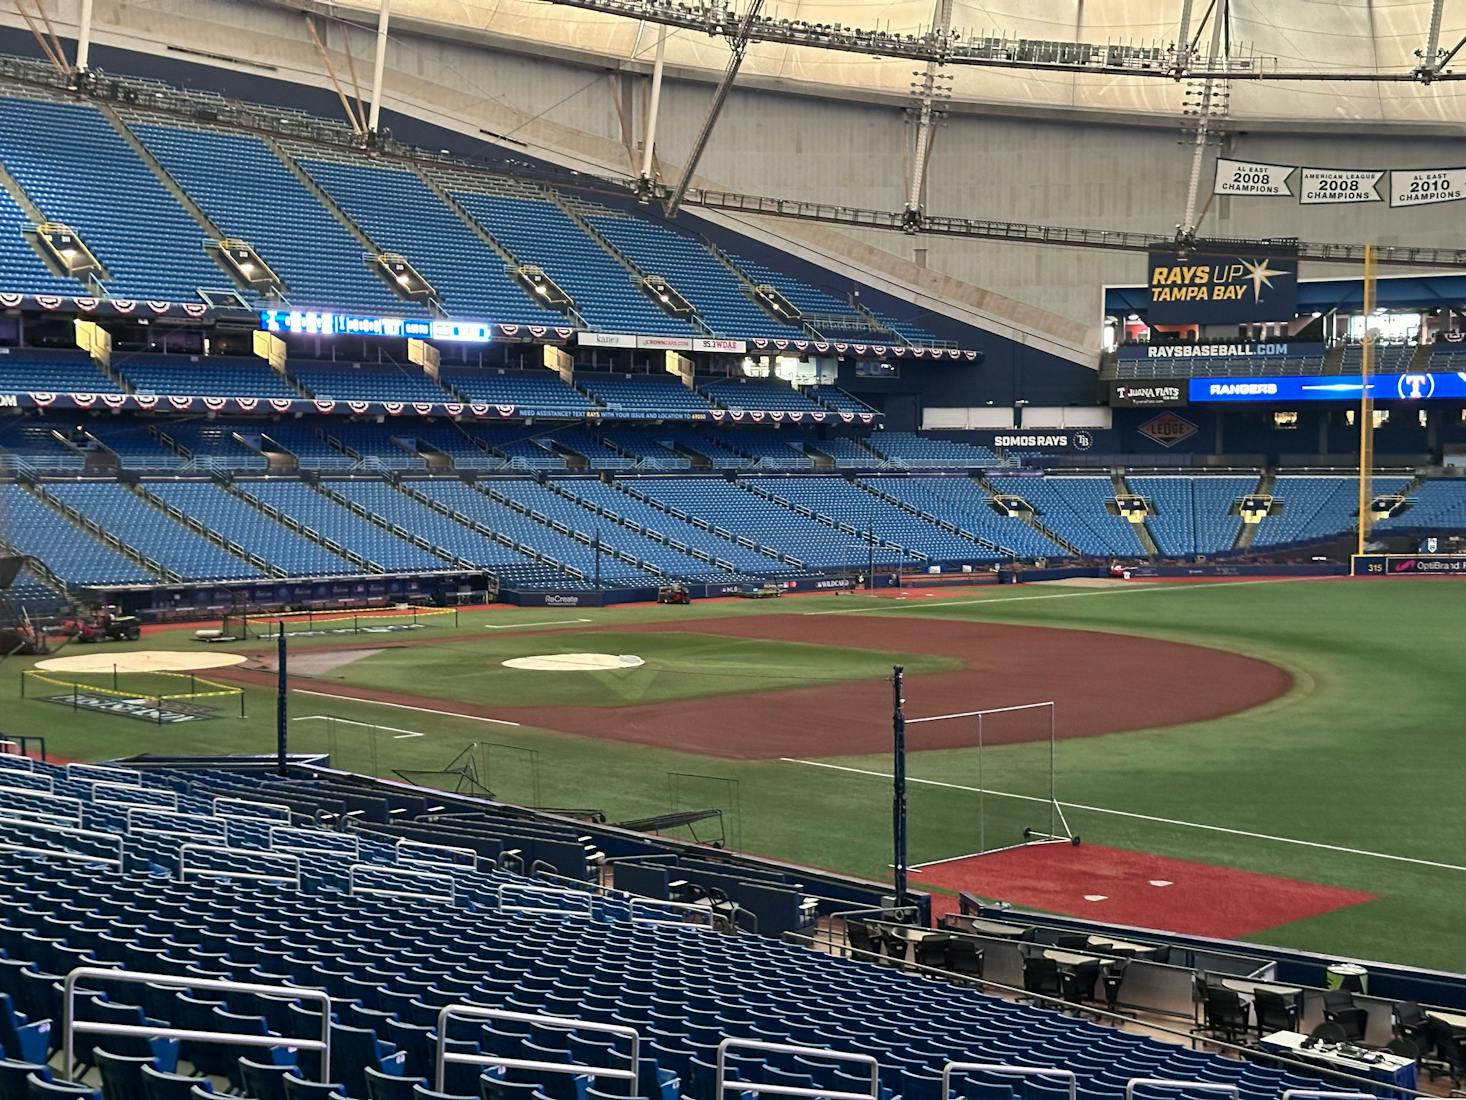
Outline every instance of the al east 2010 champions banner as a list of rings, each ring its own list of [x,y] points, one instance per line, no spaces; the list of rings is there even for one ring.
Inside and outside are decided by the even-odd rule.
[[[1297,310],[1297,258],[1261,257],[1154,251],[1150,253],[1149,274],[1150,305],[1146,319],[1153,324],[1225,323],[1258,321],[1281,321],[1291,318]]]

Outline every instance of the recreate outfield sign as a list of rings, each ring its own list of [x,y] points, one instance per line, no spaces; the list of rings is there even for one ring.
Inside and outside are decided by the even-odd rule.
[[[1193,402],[1357,401],[1363,394],[1364,384],[1361,375],[1334,375],[1330,376],[1291,376],[1228,379],[1194,378],[1189,380],[1189,398]],[[1452,373],[1373,374],[1369,384],[1370,393],[1375,399],[1413,401],[1466,398],[1466,372]]]
[[[147,722],[154,725],[176,724],[206,720],[215,717],[215,711],[206,707],[169,701],[165,704],[142,698],[120,698],[79,691],[75,693],[49,695],[40,697],[44,701],[95,713],[125,717]]]
[[[1150,304],[1146,315],[1149,323],[1227,323],[1251,321],[1279,321],[1289,319],[1297,312],[1297,258],[1206,255],[1155,250],[1150,253],[1149,274]]]

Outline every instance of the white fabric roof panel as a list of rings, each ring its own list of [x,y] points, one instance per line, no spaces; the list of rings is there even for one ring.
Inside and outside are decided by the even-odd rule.
[[[1408,71],[1416,66],[1428,32],[1431,0],[1230,0],[1228,6],[1233,51],[1276,60],[1278,69],[1341,72]],[[1166,48],[1176,36],[1181,0],[953,0],[953,27],[969,34]],[[1230,114],[1237,119],[1306,119],[1350,121],[1466,122],[1466,83],[1315,83],[1235,81]],[[650,62],[655,46],[655,26],[538,0],[392,0],[393,14],[617,58]],[[1168,80],[952,66],[953,97],[960,100],[1176,115],[1185,88]],[[912,80],[912,62],[757,42],[749,51],[742,70],[746,75],[905,95]],[[766,0],[767,17],[918,33],[932,22],[932,0]],[[729,56],[725,41],[680,29],[668,35],[668,63],[719,72]],[[1446,49],[1466,35],[1466,2],[1447,0],[1440,39]],[[377,0],[337,0],[336,7],[375,12]],[[1199,20],[1207,4],[1195,0],[1193,20]],[[1200,37],[1203,53],[1209,42],[1208,32]]]

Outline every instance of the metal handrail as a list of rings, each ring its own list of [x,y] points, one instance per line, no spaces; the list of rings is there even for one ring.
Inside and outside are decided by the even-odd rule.
[[[20,821],[9,819],[0,819],[0,827],[14,826],[45,829],[48,836],[59,834],[82,837],[116,843],[118,854],[114,857],[63,849],[56,849],[20,844],[0,838],[0,850],[12,851],[77,861],[115,864],[119,872],[124,866],[123,836],[119,834],[81,828],[73,828],[54,825],[48,822]]]
[[[225,796],[218,796],[213,799],[212,805],[214,816],[237,819],[266,821],[271,819],[263,815],[228,813],[221,809],[221,806],[249,806],[283,812],[286,823],[293,821],[293,813],[287,805]]]
[[[81,799],[70,796],[53,794],[38,790],[33,791],[28,789],[0,786],[0,801],[4,800],[7,795],[18,795],[30,799],[37,799],[65,803],[75,807],[75,813],[66,816],[76,822],[76,827],[82,827],[84,823],[83,816],[83,803]],[[9,809],[1,806],[0,809]],[[58,814],[51,816],[63,816]]]
[[[441,1093],[444,1089],[446,1065],[450,1063],[525,1069],[561,1074],[585,1075],[631,1081],[633,1089],[640,1078],[640,1036],[634,1028],[548,1015],[517,1012],[464,1003],[445,1005],[438,1013],[434,1076],[436,1090]],[[451,1018],[489,1020],[505,1020],[580,1032],[594,1032],[630,1040],[630,1069],[573,1065],[568,1063],[547,1062],[447,1051],[447,1023]]]
[[[716,927],[716,914],[709,908],[690,903],[656,899],[635,895],[627,895],[628,909],[628,920],[633,923],[684,926],[695,924],[712,928]],[[637,914],[639,909],[652,912],[663,911],[680,911],[702,919],[696,922],[668,917],[644,916],[639,918]],[[615,898],[614,892],[610,897]]]
[[[1133,1100],[1135,1088],[1140,1085],[1155,1086],[1191,1091],[1205,1091],[1230,1094],[1236,1100],[1240,1100],[1240,1086],[1214,1082],[1206,1082],[1158,1078],[1134,1078],[1127,1081],[1125,1088],[1125,1100]]]
[[[126,781],[129,786],[143,786],[143,777],[141,772],[134,769],[116,768],[77,762],[72,762],[65,765],[65,775],[67,779],[90,782],[107,782],[115,784]],[[103,772],[102,777],[91,778],[85,773]]]
[[[426,900],[446,900],[451,903],[456,901],[456,881],[452,876],[424,871],[409,869],[406,874],[421,880],[433,880],[447,884],[447,892],[376,887],[358,884],[359,872],[383,873],[404,870],[398,865],[353,863],[348,870],[348,893],[352,895],[363,895],[414,898]]]
[[[301,862],[300,857],[290,853],[256,849],[249,849],[203,843],[185,843],[178,848],[178,880],[183,881],[191,874],[199,876],[236,878],[257,881],[275,881],[291,883],[299,890],[302,881]],[[266,858],[292,861],[295,868],[294,875],[241,871],[236,868],[187,867],[187,856],[188,852],[207,852],[254,859]]]
[[[337,856],[360,860],[360,840],[355,834],[330,832],[326,830],[305,828],[283,825],[277,825],[270,828],[268,836],[268,843],[271,849],[299,853]],[[287,834],[301,836],[312,841],[318,841],[325,837],[337,838],[350,843],[349,847],[313,847],[305,845],[293,845],[277,849],[276,838]]]
[[[721,1100],[728,1090],[754,1091],[762,1095],[772,1095],[806,1097],[823,1097],[827,1100],[879,1100],[879,1062],[872,1056],[802,1046],[732,1038],[728,1038],[719,1043],[716,1054],[716,1074],[713,1100]],[[869,1065],[870,1070],[870,1093],[860,1093],[824,1089],[726,1080],[726,1055],[729,1048],[795,1055],[811,1059],[820,1059]]]
[[[5,785],[7,789],[20,790],[38,790],[48,793],[54,793],[54,778],[49,775],[32,772],[10,772],[0,777],[0,779],[16,782],[21,785],[12,787],[7,781]],[[23,784],[32,782],[46,785],[43,787],[28,787]]]
[[[74,1038],[76,1034],[127,1036],[146,1038],[174,1038],[187,1041],[257,1047],[289,1047],[321,1053],[320,1074],[323,1083],[329,1081],[332,1018],[331,997],[326,991],[287,984],[271,985],[99,967],[80,967],[70,971],[63,979],[62,1070],[64,1079],[72,1081],[75,1064]],[[210,1031],[76,1020],[74,1010],[76,984],[84,978],[103,979],[110,983],[144,984],[180,990],[233,992],[318,1001],[321,1005],[322,1035],[319,1040],[292,1038],[271,1034],[218,1033]]]
[[[495,891],[496,908],[508,911],[553,915],[592,916],[593,894],[589,892],[553,887],[538,886],[530,883],[506,882],[500,884]],[[507,904],[504,897],[507,891],[521,893],[530,897],[538,896],[550,898],[584,898],[584,908],[557,908],[552,906],[537,906],[526,904]]]
[[[1077,1092],[1077,1077],[1074,1071],[1055,1067],[1031,1067],[955,1061],[946,1064],[941,1072],[943,1098],[951,1096],[951,1078],[954,1073],[982,1072],[1015,1076],[1053,1077],[1067,1081],[1070,1100],[1076,1100]]]
[[[161,788],[155,788],[96,780],[83,780],[92,784],[92,805],[132,806],[141,805],[150,806],[177,811],[178,797],[176,792]],[[145,795],[149,798],[160,796],[171,798],[171,805],[156,802],[129,800],[133,795]],[[103,797],[109,792],[115,792],[120,797]]]
[[[472,849],[466,847],[436,844],[402,838],[395,841],[397,866],[420,864],[432,866],[464,866],[471,871],[478,868],[479,853]],[[469,857],[465,866],[449,860],[434,860],[425,856],[418,858],[410,855],[405,860],[402,852],[403,848],[423,849],[429,852],[442,852]]]
[[[169,836],[186,835],[193,835],[197,824],[188,826],[184,829],[168,829],[134,825],[134,815],[139,812],[149,814],[186,819],[190,822],[208,822],[222,827],[224,834],[222,838],[227,845],[228,838],[227,821],[210,815],[172,810],[142,805],[129,805],[124,816],[124,827],[127,835],[165,835]]]

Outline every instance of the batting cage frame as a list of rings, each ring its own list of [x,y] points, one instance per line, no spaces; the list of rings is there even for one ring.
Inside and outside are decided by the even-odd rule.
[[[459,608],[419,604],[402,604],[365,607],[328,608],[309,608],[298,610],[250,611],[245,608],[232,609],[221,619],[221,636],[246,640],[274,640],[283,632],[288,636],[301,637],[379,633],[418,629],[446,624],[451,616],[451,626],[459,626]]]
[[[1032,703],[910,718],[905,715],[904,667],[895,665],[891,680],[893,692],[892,732],[893,756],[893,860],[897,905],[905,904],[907,873],[938,864],[1032,846],[1055,844],[1079,845],[1082,839],[1071,830],[1057,796],[1057,707],[1053,700]],[[977,742],[980,850],[912,865],[907,857],[908,819],[906,763],[908,727],[948,721],[974,721],[976,726]],[[1030,798],[1034,796],[1015,796],[1008,792],[987,790],[983,768],[986,723],[998,715],[1046,711],[1048,719],[1048,796],[1049,822],[1047,831],[1025,825],[1020,842],[988,850],[986,844],[986,796]]]

